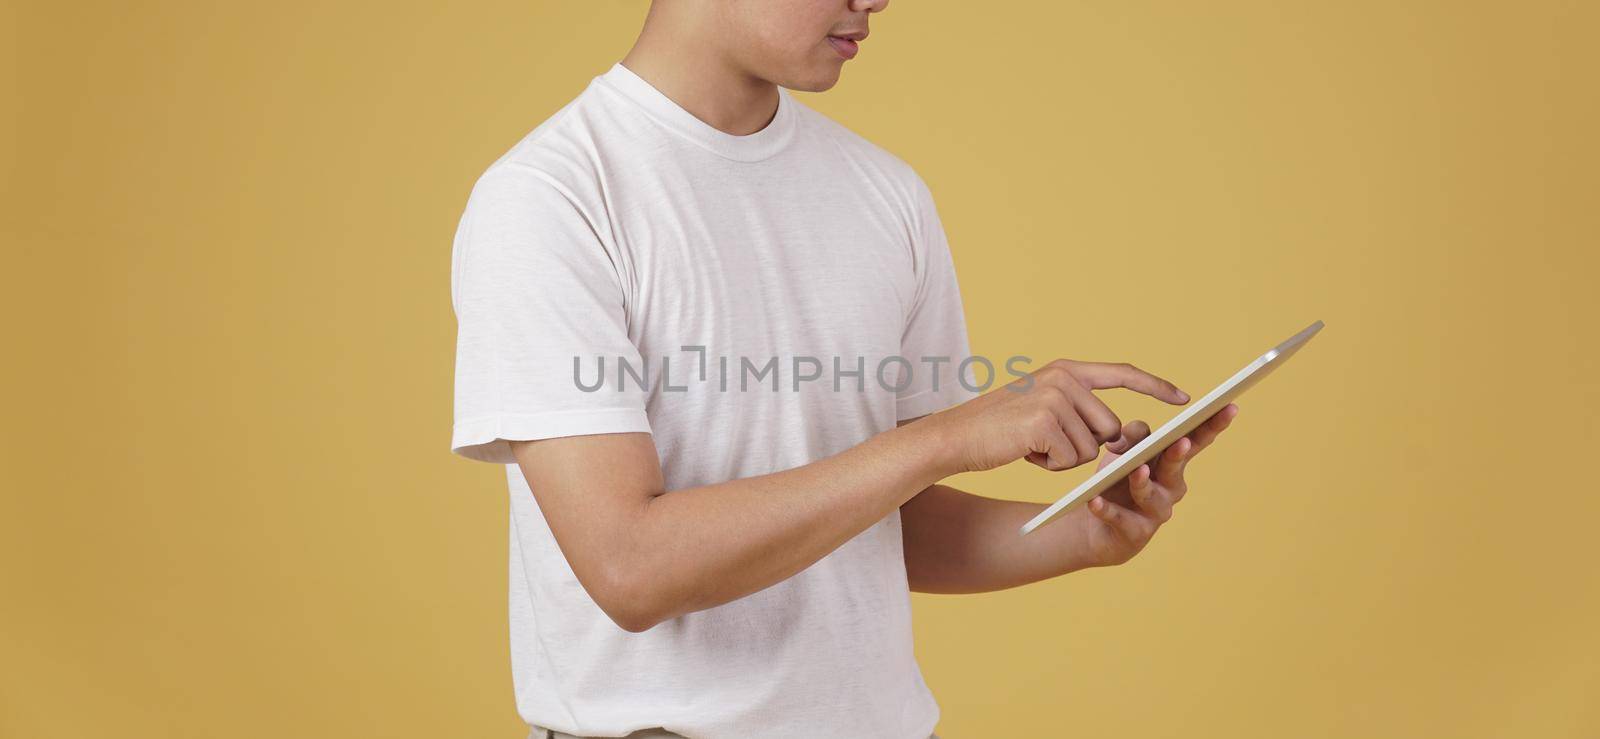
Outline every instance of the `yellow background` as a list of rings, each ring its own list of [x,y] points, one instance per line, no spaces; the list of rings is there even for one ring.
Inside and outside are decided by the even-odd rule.
[[[919,659],[944,709],[943,735],[1600,737],[1597,370],[1597,4],[1586,2],[1046,2],[985,4],[902,0],[873,20],[873,36],[834,92],[803,99],[912,163],[932,185],[954,247],[976,352],[1133,361],[1203,392],[1272,342],[1321,317],[1329,328],[1291,364],[1246,398],[1236,429],[1193,468],[1193,496],[1149,550],[1131,564],[988,596],[915,598]],[[645,10],[643,0],[576,3],[36,3],[13,9],[5,165],[4,505],[0,519],[0,735],[8,737],[521,737],[511,698],[506,639],[506,507],[502,470],[448,454],[454,327],[448,296],[449,241],[469,187],[484,166],[626,52]],[[1048,500],[1083,477],[1016,467],[959,482],[989,495]],[[1170,412],[1117,396],[1123,415]]]

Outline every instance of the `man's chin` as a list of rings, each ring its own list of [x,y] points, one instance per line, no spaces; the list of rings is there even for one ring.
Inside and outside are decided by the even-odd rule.
[[[778,83],[787,89],[804,92],[822,92],[830,89],[837,84],[841,76],[841,71],[837,66],[832,69],[799,76],[795,79]]]

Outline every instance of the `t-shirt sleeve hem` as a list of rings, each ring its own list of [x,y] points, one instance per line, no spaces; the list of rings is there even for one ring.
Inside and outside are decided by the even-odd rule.
[[[651,432],[648,417],[642,409],[620,408],[614,409],[555,412],[536,414],[500,414],[459,421],[454,424],[451,446],[452,452],[470,460],[504,464],[516,463],[508,442],[608,433]]]
[[[927,390],[896,400],[896,409],[897,421],[906,421],[943,410],[976,397],[978,394],[957,383],[952,387],[943,387],[938,390]]]

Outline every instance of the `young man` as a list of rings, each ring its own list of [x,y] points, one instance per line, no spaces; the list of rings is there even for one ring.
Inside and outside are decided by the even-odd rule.
[[[1000,589],[1129,559],[1147,543],[1184,493],[1184,465],[1224,429],[1238,409],[1230,407],[1105,497],[1024,539],[1017,529],[1042,507],[979,497],[938,483],[954,473],[990,469],[1020,459],[1057,471],[1125,450],[1150,431],[1142,422],[1124,424],[1089,391],[1122,386],[1180,405],[1189,398],[1169,383],[1129,365],[1056,360],[1004,388],[978,396],[951,256],[929,190],[909,165],[793,99],[783,88],[821,91],[833,86],[887,0],[656,0],[633,50],[487,170],[473,190],[453,246],[452,300],[459,322],[453,451],[507,466],[511,503],[510,624],[517,707],[537,736],[928,737],[939,716],[913,655],[908,591],[963,593]]]

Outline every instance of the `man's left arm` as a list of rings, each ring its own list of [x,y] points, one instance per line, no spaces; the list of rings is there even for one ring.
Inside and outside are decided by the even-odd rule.
[[[1141,466],[1106,493],[1025,537],[1019,534],[1020,527],[1044,509],[1045,505],[987,498],[940,484],[928,488],[901,506],[904,554],[911,591],[934,593],[971,593],[998,590],[1047,579],[1085,568],[1122,564],[1144,548],[1162,525],[1171,519],[1174,506],[1188,491],[1184,476],[1187,463],[1216,439],[1238,414],[1237,406],[1229,405],[1162,453],[1155,461]],[[1151,433],[1147,425],[1138,421],[1125,425],[1122,437],[1106,445],[1099,467],[1103,467]]]

